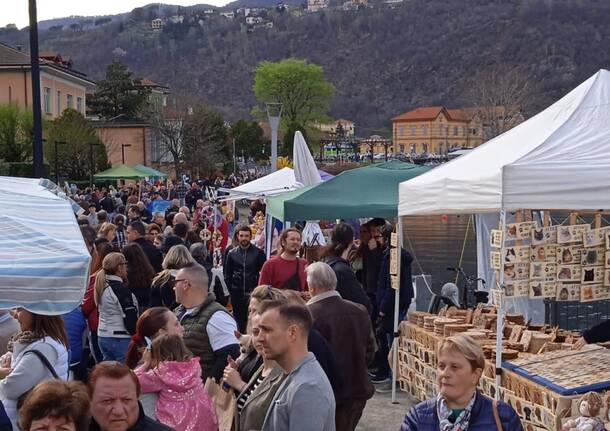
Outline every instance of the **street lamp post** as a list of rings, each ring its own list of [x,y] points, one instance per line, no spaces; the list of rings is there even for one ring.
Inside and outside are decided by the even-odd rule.
[[[277,158],[278,132],[282,109],[282,103],[266,103],[267,112],[268,120],[270,125],[271,131],[271,171],[274,172],[277,170]]]
[[[55,183],[59,185],[59,181],[58,160],[58,145],[64,145],[67,143],[64,141],[55,141],[54,144],[54,149],[55,161],[54,165],[55,171],[55,179],[56,179]]]
[[[130,147],[133,145],[129,144],[121,144],[122,154],[122,163],[124,166],[125,162],[125,149],[126,147]]]
[[[101,146],[101,144],[100,144],[92,142],[90,144],[90,185],[92,188],[93,184],[93,179],[95,167],[94,160],[94,147],[97,146]]]
[[[37,13],[36,0],[29,0],[29,16],[30,24],[29,28],[30,50],[31,79],[32,89],[32,108],[33,116],[32,145],[33,167],[35,177],[44,177],[43,151],[42,142],[42,123],[41,100],[39,61],[38,36]]]

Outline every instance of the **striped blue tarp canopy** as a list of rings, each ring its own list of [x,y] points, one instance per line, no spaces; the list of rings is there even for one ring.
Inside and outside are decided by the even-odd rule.
[[[69,200],[50,191],[44,180],[7,177],[0,177],[0,309],[23,307],[34,313],[52,315],[63,314],[73,309],[80,304],[87,286],[90,257],[82,236]]]

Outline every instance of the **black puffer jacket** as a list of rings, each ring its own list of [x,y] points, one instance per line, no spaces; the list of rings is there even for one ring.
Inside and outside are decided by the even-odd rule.
[[[334,271],[337,277],[337,285],[336,289],[343,299],[358,303],[366,307],[370,313],[372,306],[369,299],[361,285],[358,281],[355,274],[350,265],[346,260],[339,256],[330,256],[325,259],[325,261]]]
[[[235,247],[227,254],[224,269],[225,280],[231,294],[244,296],[250,294],[254,288],[258,285],[259,274],[266,259],[265,252],[253,245],[245,249],[240,246]]]

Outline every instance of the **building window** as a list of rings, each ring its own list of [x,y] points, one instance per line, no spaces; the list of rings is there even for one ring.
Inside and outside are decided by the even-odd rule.
[[[411,144],[411,154],[415,154],[416,152],[416,146],[417,148],[416,144]]]
[[[51,89],[47,87],[43,87],[43,102],[44,112],[47,114],[51,114]]]
[[[428,145],[429,144],[425,143],[423,145],[423,152],[426,153],[428,152]]]
[[[454,128],[454,136],[458,136],[458,128],[456,125]]]
[[[73,96],[69,94],[67,96],[66,102],[67,101],[66,105],[68,109],[73,109]]]
[[[428,133],[428,131],[427,126],[422,126],[422,133],[425,137]]]
[[[404,144],[400,144],[399,146],[400,150],[400,153],[404,153]]]
[[[416,136],[416,126],[413,126],[411,129],[411,134],[412,136]]]
[[[399,136],[402,137],[405,135],[405,126],[400,126],[399,129]]]
[[[83,99],[81,97],[77,97],[77,103],[76,110],[81,113],[83,113]]]
[[[56,99],[57,108],[56,112],[58,116],[60,115],[61,111],[61,91],[58,90],[57,93],[57,101]]]

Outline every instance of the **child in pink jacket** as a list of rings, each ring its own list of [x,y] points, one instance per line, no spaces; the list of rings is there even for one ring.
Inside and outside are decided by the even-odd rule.
[[[218,422],[213,402],[205,391],[201,377],[201,370],[198,358],[190,352],[179,335],[171,335],[163,334],[153,340],[150,347],[144,354],[144,364],[135,370],[141,386],[142,393],[157,392],[158,396],[156,407],[157,419],[162,423],[178,431],[218,431]]]

